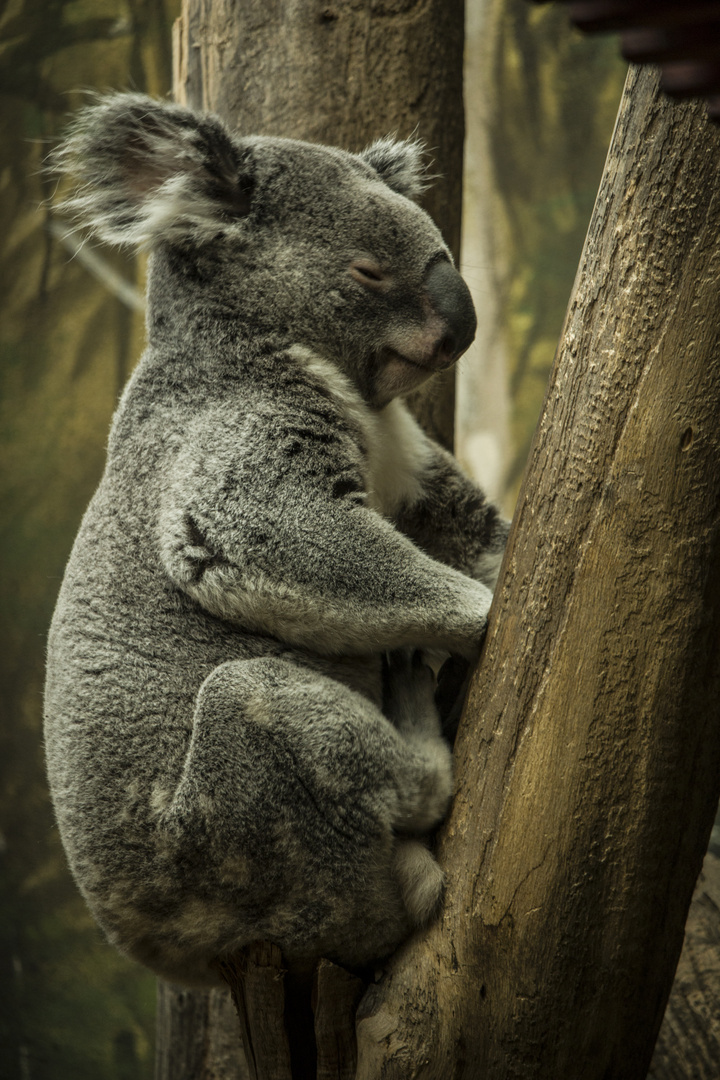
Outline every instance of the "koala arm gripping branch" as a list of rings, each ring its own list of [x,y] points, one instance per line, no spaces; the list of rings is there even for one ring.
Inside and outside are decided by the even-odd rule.
[[[212,517],[204,515],[204,532],[191,514],[178,509],[165,520],[172,527],[165,535],[165,565],[173,581],[212,614],[294,645],[329,654],[362,654],[406,646],[437,648],[474,658],[485,627],[492,594],[484,585],[428,557],[375,512],[358,507],[334,506],[308,493],[302,515],[280,522],[271,543],[265,547],[262,558],[253,558],[250,550],[257,542],[255,523],[239,528],[235,544],[216,547]]]
[[[465,475],[457,461],[451,454],[427,440],[433,451],[426,465],[418,498],[401,504],[394,517],[397,528],[427,554],[494,589],[505,549],[510,523],[501,516],[496,506],[487,500],[479,487]]]
[[[160,545],[164,566],[173,582],[213,615],[291,644],[327,654],[363,654],[405,646],[435,648],[472,658],[477,654],[492,596],[488,587],[427,555],[380,514],[366,507],[351,477],[353,464],[333,446],[331,469],[323,469],[311,437],[289,458],[283,458],[281,441],[265,430],[261,448],[252,438],[253,454],[236,450],[243,437],[220,440],[214,427],[212,462],[203,454],[184,455],[175,462],[174,480],[166,489],[160,520]]]

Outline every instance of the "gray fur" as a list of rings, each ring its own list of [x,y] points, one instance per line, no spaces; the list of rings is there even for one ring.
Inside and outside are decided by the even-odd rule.
[[[114,95],[82,113],[56,162],[77,184],[67,206],[106,240],[151,246],[147,349],[123,395],[110,434],[106,472],[81,525],[58,601],[49,639],[46,697],[46,757],[57,818],[73,873],[96,918],[116,945],[167,978],[189,983],[213,981],[212,960],[258,938],[276,941],[292,963],[324,955],[354,966],[383,957],[437,908],[443,877],[422,839],[443,817],[452,790],[450,749],[441,737],[432,676],[410,656],[418,648],[474,657],[481,639],[506,525],[447,454],[421,433],[400,395],[455,359],[470,333],[463,283],[453,271],[432,277],[431,267],[450,259],[439,232],[407,195],[417,193],[422,169],[416,145],[385,140],[362,155],[275,138],[236,138],[219,121],[136,95]],[[450,329],[454,294],[464,313]]]

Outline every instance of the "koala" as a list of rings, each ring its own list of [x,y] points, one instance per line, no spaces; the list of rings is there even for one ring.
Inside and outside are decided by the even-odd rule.
[[[111,425],[105,473],[81,524],[68,564],[48,638],[45,733],[48,774],[60,834],[78,887],[112,943],[165,978],[190,986],[214,983],[217,960],[256,940],[273,940],[299,969],[323,956],[354,968],[378,962],[437,910],[444,881],[427,840],[446,812],[452,789],[451,749],[441,734],[433,675],[420,656],[477,657],[508,526],[448,453],[422,432],[402,397],[461,356],[476,332],[472,301],[437,228],[415,201],[424,181],[421,149],[414,141],[380,140],[360,154],[283,138],[236,136],[216,118],[135,94],[102,97],[80,114],[55,162],[75,183],[66,207],[105,241],[150,248],[146,350],[127,386]]]

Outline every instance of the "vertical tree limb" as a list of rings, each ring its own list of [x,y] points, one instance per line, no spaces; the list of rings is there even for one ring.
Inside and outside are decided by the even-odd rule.
[[[516,515],[481,663],[473,683],[456,745],[457,793],[439,845],[449,884],[443,916],[429,933],[400,949],[384,982],[366,995],[358,1025],[360,1080],[383,1077],[641,1078],[647,1070],[682,945],[683,927],[720,794],[720,139],[696,106],[675,106],[660,98],[654,73],[631,71]]]
[[[229,995],[219,988],[208,991],[191,991],[159,980],[157,1001],[155,1080],[249,1080],[241,1045],[237,1017]]]
[[[354,1035],[356,1011],[365,988],[364,981],[326,960],[321,960],[316,970],[314,993],[315,1030],[318,1051],[317,1080],[354,1080],[357,1062],[357,1049]]]
[[[248,1071],[252,1080],[290,1080],[291,1074],[290,1044],[284,1022],[285,994],[285,974],[279,947],[267,942],[257,942],[234,958],[221,961],[219,965],[223,977],[229,986],[238,1017]]]

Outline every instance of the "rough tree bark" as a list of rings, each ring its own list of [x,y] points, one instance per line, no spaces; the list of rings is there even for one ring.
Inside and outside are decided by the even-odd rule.
[[[438,848],[449,881],[444,912],[436,926],[398,951],[383,982],[368,992],[358,1015],[359,1080],[399,1078],[642,1078],[646,1074],[683,941],[683,928],[720,794],[720,194],[720,137],[695,106],[676,107],[659,97],[655,73],[631,71],[517,510],[483,653],[456,742],[457,793]]]
[[[174,33],[174,91],[177,102],[215,111],[240,132],[280,135],[360,149],[375,138],[393,132],[404,138],[416,133],[431,151],[430,173],[438,173],[423,203],[437,223],[457,259],[459,255],[464,125],[462,91],[464,20],[464,0],[316,0],[282,4],[259,0],[185,0]],[[228,1040],[237,1039],[237,1025],[221,992],[192,993],[158,983],[160,1027],[155,1080],[239,1080],[245,1066],[227,1057]],[[448,447],[453,446],[454,372],[450,372],[414,399],[413,407],[426,429]],[[316,1032],[327,1030],[330,995],[315,1017]],[[340,974],[333,995],[341,1002],[355,991],[345,988]],[[346,1075],[339,1061],[335,1073],[325,1059],[320,1063],[326,1077]],[[331,1037],[320,1047],[326,1059],[332,1058]]]
[[[155,1080],[246,1080],[248,1073],[241,1045],[237,1016],[229,994],[220,988],[209,991],[191,991],[159,981],[157,999]]]

